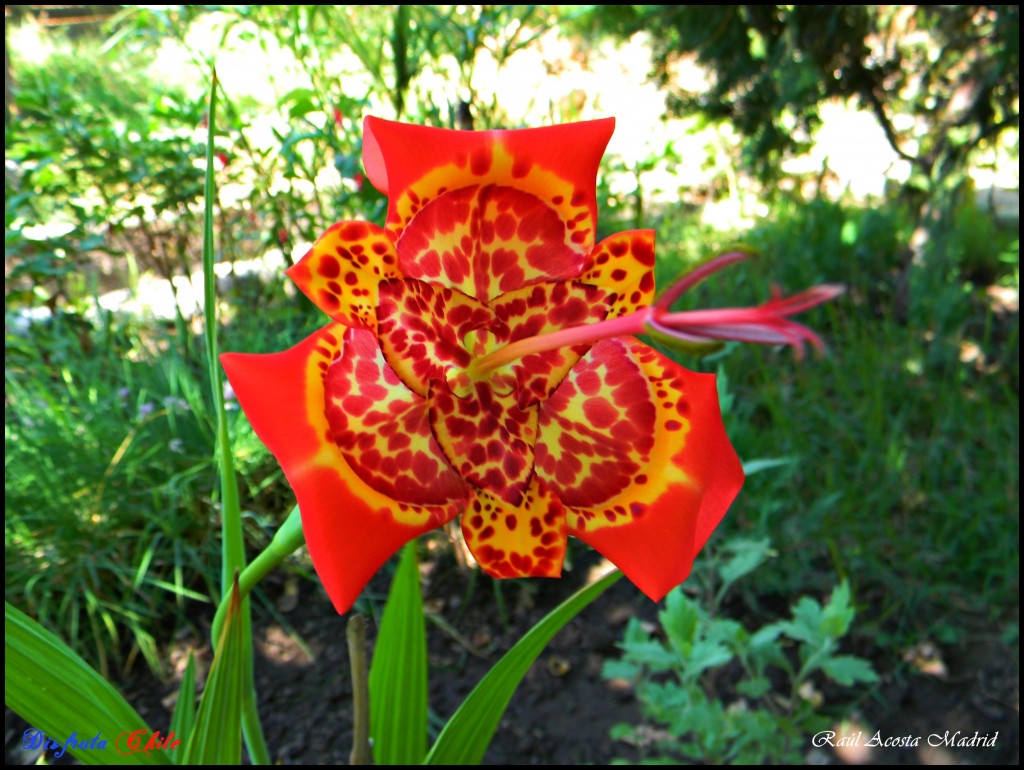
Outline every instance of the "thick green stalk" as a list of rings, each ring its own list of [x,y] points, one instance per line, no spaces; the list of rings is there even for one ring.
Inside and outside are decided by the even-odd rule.
[[[352,613],[347,624],[346,631],[353,688],[353,747],[351,751],[349,765],[366,765],[373,764],[373,760],[370,739],[370,722],[368,672],[366,645],[366,616]]]
[[[270,543],[245,569],[239,577],[239,588],[240,594],[244,599],[257,583],[286,558],[304,544],[304,538],[299,510],[296,505],[279,529]],[[212,634],[215,639],[219,638],[228,606],[228,602],[226,596],[218,608],[213,623]]]

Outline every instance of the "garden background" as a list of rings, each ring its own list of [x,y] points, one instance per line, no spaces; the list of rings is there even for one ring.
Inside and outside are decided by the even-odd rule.
[[[221,350],[280,351],[318,326],[318,313],[281,275],[334,220],[383,221],[385,201],[362,177],[361,126],[365,114],[451,128],[520,127],[614,116],[618,125],[599,177],[600,236],[638,226],[657,230],[659,285],[737,242],[758,250],[760,258],[693,291],[693,307],[752,305],[778,283],[790,292],[823,282],[846,284],[845,297],[807,316],[829,345],[825,355],[798,361],[788,351],[729,345],[709,356],[674,354],[686,367],[719,373],[727,430],[748,472],[747,484],[676,600],[658,607],[621,583],[570,624],[526,677],[487,756],[490,762],[604,762],[621,759],[807,761],[866,758],[811,745],[811,735],[827,728],[887,736],[1000,732],[994,748],[927,747],[869,751],[868,759],[906,762],[1018,761],[1019,10],[1013,6],[867,7],[718,6],[6,6],[5,223],[5,598],[52,630],[112,680],[152,724],[163,727],[188,650],[207,665],[220,553],[214,422],[204,359],[200,265],[207,101],[215,62],[223,108],[215,144]],[[269,744],[284,762],[344,761],[350,748],[350,689],[342,626],[301,551],[256,591],[257,681]],[[495,582],[475,571],[451,536],[437,532],[420,543],[430,630],[431,708],[440,721],[522,631],[586,580],[598,557],[573,542],[565,580]],[[263,548],[295,502],[278,468],[236,408],[229,414],[250,552]],[[35,761],[19,747],[25,724],[6,712],[7,761]],[[372,583],[357,608],[377,618],[391,569]],[[841,662],[818,671],[804,665],[812,648]],[[686,619],[688,642],[672,631]]]

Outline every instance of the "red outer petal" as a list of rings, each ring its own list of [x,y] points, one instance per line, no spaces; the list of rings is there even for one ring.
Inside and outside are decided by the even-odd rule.
[[[339,614],[349,609],[374,573],[405,543],[455,516],[459,507],[417,507],[400,504],[367,486],[346,464],[331,439],[324,407],[323,372],[338,353],[345,327],[333,323],[287,351],[266,355],[228,353],[220,359],[238,399],[258,436],[278,459],[296,495],[301,512],[307,545],[318,573]]]
[[[595,180],[601,157],[615,127],[613,119],[514,131],[459,131],[403,124],[368,116],[364,122],[364,165],[373,184],[390,196],[387,228],[396,242],[414,215],[443,192],[481,184],[506,185],[537,196],[558,211],[570,232],[568,242],[580,253],[589,253],[594,244],[597,214]]]
[[[719,407],[715,375],[689,372],[635,339],[623,338],[651,381],[653,391],[660,397],[654,444],[645,484],[636,484],[598,510],[568,509],[569,531],[607,557],[650,598],[656,601],[689,576],[693,561],[734,500],[744,480],[742,466],[724,430]],[[613,523],[606,523],[605,510]]]
[[[363,149],[363,159],[366,176],[374,187],[385,196],[389,194],[387,173],[382,152],[373,129],[376,121],[364,120]]]

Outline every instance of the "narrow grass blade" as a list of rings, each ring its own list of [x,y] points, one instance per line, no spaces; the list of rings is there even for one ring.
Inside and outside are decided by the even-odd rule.
[[[169,731],[179,736],[188,736],[192,734],[195,717],[195,666],[194,655],[190,653],[187,665],[183,673],[174,710],[172,716]],[[185,754],[184,752],[179,752],[173,755],[176,763],[180,763]]]
[[[105,749],[68,749],[82,764],[166,764],[170,761],[162,750],[124,756],[114,749],[117,736],[123,733],[149,729],[144,721],[116,690],[57,637],[13,606],[5,602],[5,704],[50,738],[63,743],[73,735],[76,741],[88,741],[96,736],[108,743]]]
[[[222,525],[222,545],[221,588],[223,595],[245,566],[244,542],[238,489],[224,403],[223,380],[218,358],[214,225],[213,207],[215,198],[214,165],[214,140],[216,133],[217,76],[215,69],[212,73],[209,103],[203,226],[204,312],[207,361],[216,421],[216,457],[219,462],[221,481]],[[270,760],[258,715],[253,674],[251,623],[248,600],[241,600],[239,608],[239,655],[243,660],[243,685],[239,693],[247,748],[253,764],[269,764]],[[213,643],[219,647],[216,636]]]
[[[526,634],[488,673],[474,689],[446,724],[423,764],[445,765],[454,764],[478,764],[482,762],[486,750],[501,718],[516,688],[534,661],[558,631],[622,575],[616,570],[598,581],[583,588],[552,611]]]
[[[206,169],[204,197],[203,255],[204,285],[204,319],[207,360],[217,427],[217,456],[221,472],[222,518],[222,590],[227,593],[236,573],[244,569],[245,561],[237,481],[235,476],[224,404],[223,379],[218,359],[215,256],[214,215],[213,210],[216,193],[214,179],[214,140],[216,133],[217,76],[213,72],[209,103]]]
[[[370,727],[375,764],[420,764],[427,752],[427,674],[425,626],[415,541],[405,545],[390,591],[383,615],[371,666],[369,679],[370,695]]]
[[[246,667],[242,604],[236,583],[231,588],[230,603],[223,630],[216,648],[215,656],[181,764],[240,764],[242,739],[241,720],[243,690],[246,684]]]

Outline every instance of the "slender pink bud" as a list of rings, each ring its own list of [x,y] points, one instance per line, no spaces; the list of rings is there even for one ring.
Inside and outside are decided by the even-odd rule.
[[[758,307],[730,308],[673,312],[669,308],[686,291],[723,268],[749,258],[745,252],[734,251],[718,256],[683,276],[650,306],[623,316],[513,341],[473,361],[469,368],[471,378],[483,377],[497,368],[528,355],[583,343],[593,343],[605,338],[650,332],[656,335],[692,344],[729,340],[763,344],[792,345],[798,358],[803,356],[805,342],[822,352],[825,343],[811,329],[790,320],[791,316],[838,297],[846,290],[840,285],[824,284],[787,298],[783,297],[777,286],[773,288],[771,299]]]
[[[684,292],[706,278],[726,267],[749,257],[746,253],[736,251],[721,255],[699,267],[681,279],[656,301],[649,310],[645,325],[652,332],[689,343],[702,343],[719,340],[731,340],[764,344],[783,344],[793,346],[798,357],[802,356],[805,343],[809,343],[820,351],[824,349],[823,341],[810,329],[787,318],[840,296],[846,290],[840,285],[824,284],[787,298],[783,297],[778,287],[773,287],[771,300],[759,306],[747,308],[728,308],[671,312],[670,307]]]

